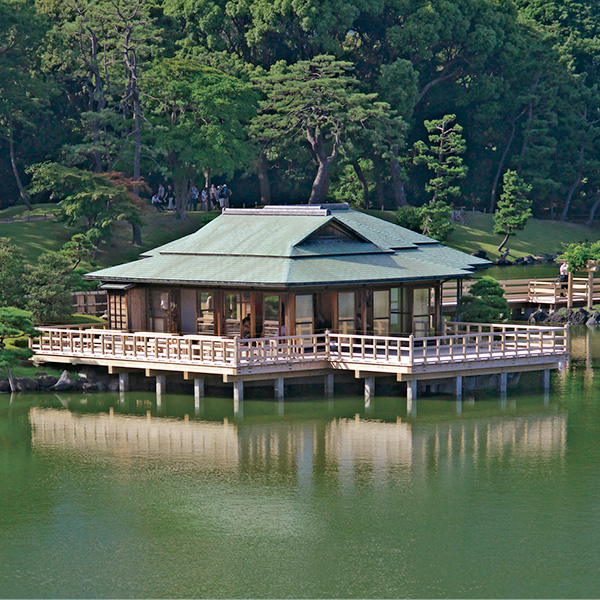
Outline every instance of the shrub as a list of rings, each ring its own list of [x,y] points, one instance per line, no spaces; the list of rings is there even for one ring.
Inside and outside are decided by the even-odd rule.
[[[485,276],[473,283],[468,293],[459,300],[458,311],[462,316],[462,320],[469,322],[491,322],[507,319],[509,314],[509,307],[502,286],[493,277]]]
[[[421,233],[422,229],[422,219],[420,215],[420,209],[413,206],[403,206],[396,211],[396,220],[399,225],[410,230]]]

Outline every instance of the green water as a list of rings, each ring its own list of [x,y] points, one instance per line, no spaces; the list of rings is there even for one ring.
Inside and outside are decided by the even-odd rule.
[[[192,397],[166,395],[158,414],[151,394],[25,395],[0,397],[0,596],[53,598],[154,597],[323,597],[600,597],[600,361],[600,336],[573,338],[573,361],[553,378],[550,396],[542,395],[535,376],[524,377],[504,402],[493,393],[467,397],[459,404],[447,397],[419,398],[415,414],[408,415],[402,398],[376,397],[367,409],[360,397],[294,399],[283,404],[272,401],[245,401],[241,415],[228,398],[206,398],[196,415]]]

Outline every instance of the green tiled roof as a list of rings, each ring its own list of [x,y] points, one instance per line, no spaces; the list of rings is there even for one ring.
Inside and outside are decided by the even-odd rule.
[[[145,253],[140,260],[91,273],[88,278],[106,281],[176,284],[288,287],[312,285],[415,281],[468,276],[476,267],[487,266],[489,262],[446,247],[436,241],[375,217],[351,210],[344,205],[322,205],[324,206],[270,207],[263,209],[226,209],[222,215],[195,233]]]

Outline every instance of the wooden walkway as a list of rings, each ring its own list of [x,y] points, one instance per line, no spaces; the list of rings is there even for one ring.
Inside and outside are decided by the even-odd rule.
[[[555,308],[567,307],[569,304],[567,284],[556,283],[556,278],[542,278],[534,280],[525,279],[505,280],[498,280],[504,290],[506,298],[511,308]],[[589,282],[588,278],[573,277],[571,289],[572,306],[589,306]],[[445,312],[455,312],[457,303],[457,283],[453,281],[444,283],[442,293],[442,304]],[[593,280],[591,304],[600,303],[600,280]],[[462,293],[466,294],[476,280],[470,280],[462,282]]]

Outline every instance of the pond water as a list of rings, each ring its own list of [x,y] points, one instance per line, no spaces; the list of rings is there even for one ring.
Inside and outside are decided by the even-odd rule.
[[[246,400],[242,414],[235,414],[231,398],[206,398],[195,415],[193,397],[165,395],[159,413],[151,393],[0,396],[0,596],[12,598],[197,597],[231,598],[438,597],[600,597],[600,335],[573,335],[572,361],[553,376],[550,395],[541,394],[538,376],[526,376],[504,401],[492,393],[469,396],[459,403],[448,397],[420,397],[415,414],[408,415],[403,398],[375,397],[366,409],[362,398],[337,396],[331,401],[308,397],[284,402]]]

